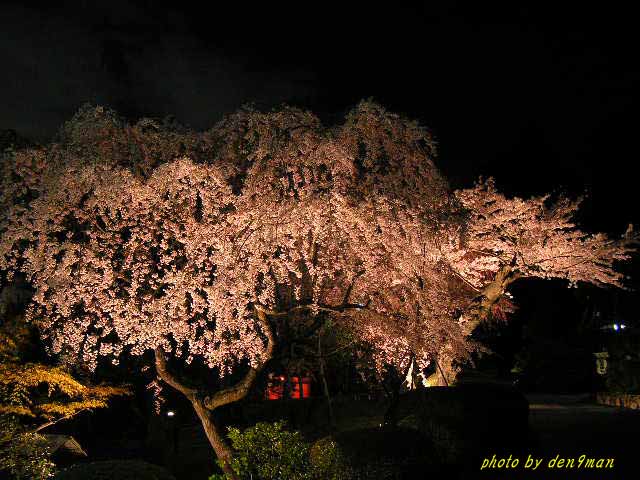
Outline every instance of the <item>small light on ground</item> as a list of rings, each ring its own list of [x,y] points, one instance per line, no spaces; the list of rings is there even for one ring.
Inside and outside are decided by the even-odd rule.
[[[171,410],[170,410],[168,411],[167,412],[167,416],[169,417],[171,417],[175,416],[175,412]]]

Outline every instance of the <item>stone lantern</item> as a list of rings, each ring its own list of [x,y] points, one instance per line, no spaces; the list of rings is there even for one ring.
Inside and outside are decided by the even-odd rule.
[[[609,354],[606,350],[602,352],[598,352],[594,353],[596,360],[596,372],[600,375],[606,375],[608,366],[608,362]]]

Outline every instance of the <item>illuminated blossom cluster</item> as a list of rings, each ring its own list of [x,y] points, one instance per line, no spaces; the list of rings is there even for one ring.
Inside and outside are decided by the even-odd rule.
[[[570,287],[582,282],[602,286],[609,285],[624,288],[624,275],[615,270],[616,263],[629,260],[638,243],[638,236],[630,226],[620,239],[612,239],[601,233],[591,234],[578,229],[573,220],[581,201],[562,197],[554,199],[547,195],[527,199],[506,197],[496,190],[493,179],[477,182],[473,188],[455,191],[454,195],[466,217],[463,235],[441,242],[439,249],[451,271],[476,292],[475,298],[460,311],[458,322],[464,335],[469,335],[478,324],[491,317],[503,319],[515,309],[506,289],[519,278],[563,279]],[[455,378],[456,367],[451,366],[456,357],[455,350],[445,342],[440,353],[449,376]]]
[[[10,282],[15,271],[23,271],[35,290],[29,313],[48,339],[52,353],[73,352],[94,368],[101,356],[116,362],[122,353],[139,355],[158,346],[188,361],[198,357],[224,375],[245,360],[257,366],[264,348],[265,326],[254,318],[257,305],[273,315],[296,310],[329,312],[374,347],[377,366],[392,362],[404,369],[412,359],[424,366],[447,346],[454,356],[464,356],[472,347],[467,339],[469,331],[459,321],[507,265],[517,275],[619,285],[623,278],[613,270],[613,262],[629,258],[629,241],[613,241],[602,235],[586,235],[569,222],[578,205],[563,199],[551,206],[547,198],[505,199],[490,182],[453,193],[434,165],[435,145],[429,133],[413,123],[365,101],[356,107],[339,127],[325,128],[313,114],[292,108],[266,113],[243,109],[202,134],[146,119],[131,127],[107,109],[85,107],[62,129],[59,141],[48,146],[12,152],[5,160],[7,184],[0,203],[7,213],[1,224],[0,267]]]
[[[510,265],[513,271],[522,277],[559,278],[568,280],[572,286],[581,281],[601,286],[608,285],[623,287],[624,276],[613,268],[614,262],[628,260],[636,239],[630,226],[623,240],[610,239],[604,234],[588,234],[578,229],[573,220],[581,201],[562,197],[552,202],[549,194],[525,200],[517,197],[509,199],[495,189],[493,179],[478,183],[474,188],[456,192],[456,197],[470,214],[465,244],[457,251],[468,257],[452,260],[469,281],[479,288],[483,285],[482,272],[497,271],[502,265]]]

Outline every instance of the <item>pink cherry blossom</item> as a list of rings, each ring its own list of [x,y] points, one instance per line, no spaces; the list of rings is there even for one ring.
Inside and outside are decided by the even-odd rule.
[[[520,277],[561,278],[573,283],[623,286],[623,276],[614,269],[615,262],[628,260],[636,237],[631,233],[619,240],[581,231],[571,221],[579,203],[563,198],[505,198],[490,181],[453,192],[434,164],[436,143],[425,128],[364,101],[337,127],[325,128],[314,115],[291,107],[265,114],[245,108],[203,133],[170,129],[148,119],[131,126],[107,109],[85,107],[62,129],[59,142],[7,155],[1,204],[6,214],[1,225],[0,266],[9,282],[17,272],[24,272],[35,292],[27,315],[38,324],[53,354],[72,352],[93,368],[101,357],[115,361],[123,354],[140,355],[157,347],[188,362],[198,357],[223,377],[245,361],[254,367],[262,363],[268,326],[255,320],[258,305],[273,316],[295,309],[329,312],[373,347],[378,368],[389,362],[404,368],[412,358],[425,365],[447,349],[452,358],[464,357],[473,347],[467,336],[504,294],[509,283]]]

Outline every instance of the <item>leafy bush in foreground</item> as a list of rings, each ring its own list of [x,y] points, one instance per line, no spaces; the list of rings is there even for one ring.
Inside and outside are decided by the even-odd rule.
[[[349,477],[342,473],[339,455],[334,442],[330,440],[318,442],[312,446],[303,439],[300,433],[285,430],[286,422],[280,421],[273,423],[259,423],[243,431],[236,428],[229,428],[228,436],[234,451],[234,456],[231,466],[236,475],[243,480],[347,480]],[[225,474],[213,474],[209,480],[226,480],[230,477]]]
[[[36,433],[32,433],[25,429],[13,416],[0,416],[0,478],[5,478],[4,474],[10,475],[6,477],[18,480],[44,480],[51,477],[56,465],[50,460],[50,452],[44,437]]]

